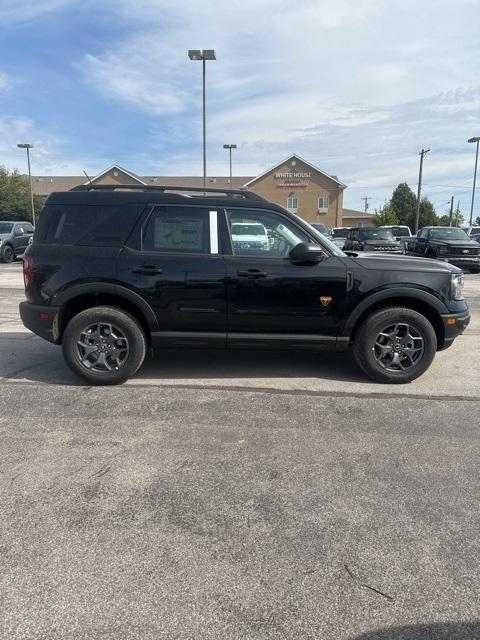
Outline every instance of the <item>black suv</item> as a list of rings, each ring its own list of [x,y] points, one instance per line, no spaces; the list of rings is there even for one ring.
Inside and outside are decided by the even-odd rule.
[[[14,261],[18,257],[24,253],[34,233],[34,229],[31,223],[24,221],[0,221],[0,261],[9,263]]]
[[[350,229],[343,247],[344,251],[350,250],[357,251],[377,251],[400,254],[404,254],[399,242],[393,238],[392,232],[388,229],[362,227]]]
[[[473,273],[480,273],[480,247],[479,243],[475,241],[461,229],[456,227],[434,226],[421,228],[415,237],[405,243],[407,254],[422,256],[443,260],[464,269],[468,269]]]
[[[409,382],[423,373],[429,366],[437,350],[448,348],[469,322],[469,310],[462,296],[462,274],[459,268],[438,261],[383,255],[348,256],[299,217],[251,192],[158,187],[86,187],[50,195],[39,218],[34,237],[24,256],[24,276],[27,301],[19,305],[24,325],[50,342],[61,344],[68,365],[92,384],[115,384],[126,380],[141,367],[147,348],[297,349],[331,349],[344,352],[351,346],[358,365],[373,379],[385,382]],[[266,230],[267,242],[253,243],[247,229],[257,224]]]

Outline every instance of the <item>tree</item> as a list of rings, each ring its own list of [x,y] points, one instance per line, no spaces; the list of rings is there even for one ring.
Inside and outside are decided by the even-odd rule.
[[[10,172],[4,167],[0,166],[0,220],[19,220],[32,221],[31,210],[30,188],[28,179],[23,176],[16,170]],[[38,214],[42,206],[42,200],[38,196],[34,196],[34,205],[36,214]]]
[[[419,229],[425,226],[433,226],[439,224],[439,219],[437,215],[434,207],[432,203],[429,199],[425,197],[420,200],[419,215]],[[415,215],[414,213],[413,222],[413,226],[410,227],[413,229],[415,225]]]
[[[387,203],[382,207],[379,210],[375,210],[375,213],[372,217],[372,221],[375,227],[386,225],[398,225],[398,219],[390,203]]]
[[[477,216],[477,217],[474,224],[476,225],[474,226],[480,226],[480,216]]]
[[[408,226],[413,230],[415,223],[415,219],[417,198],[414,193],[409,187],[407,183],[401,183],[396,188],[393,193],[390,201],[390,205],[397,219],[399,224]]]

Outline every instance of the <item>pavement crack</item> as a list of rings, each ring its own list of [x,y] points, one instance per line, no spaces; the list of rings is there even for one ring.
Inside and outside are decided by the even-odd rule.
[[[92,478],[94,477],[99,478],[105,475],[111,470],[111,465],[103,465],[101,468],[87,478]]]
[[[353,573],[350,569],[347,564],[344,564],[344,568],[347,573],[352,580],[353,581],[361,586],[370,590],[390,601],[394,601],[394,597],[391,596],[382,591],[363,582],[356,576]]]

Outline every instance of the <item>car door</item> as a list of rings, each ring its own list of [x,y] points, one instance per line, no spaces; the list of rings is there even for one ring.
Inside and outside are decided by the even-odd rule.
[[[312,237],[285,215],[273,211],[237,208],[232,207],[225,211],[226,242],[225,253],[228,278],[228,346],[243,348],[250,346],[277,347],[321,347],[335,342],[338,328],[343,312],[346,290],[346,267],[341,258],[326,252],[323,260],[315,265],[295,262],[288,258],[290,250],[300,242],[318,244],[318,240]],[[237,224],[250,222],[264,225],[271,240],[267,247],[232,241],[231,226]]]
[[[26,233],[23,224],[15,224],[13,230],[13,234],[12,243],[16,254],[22,254],[25,250],[27,246],[30,235]]]
[[[415,255],[425,255],[427,245],[428,231],[427,229],[423,229],[418,232],[417,237],[415,243]]]
[[[154,347],[203,346],[226,347],[226,265],[218,246],[218,216],[216,210],[202,207],[169,205],[149,207],[142,217],[126,246],[121,252],[117,262],[116,281],[119,287],[126,286],[145,300],[154,312],[159,329],[151,335]]]

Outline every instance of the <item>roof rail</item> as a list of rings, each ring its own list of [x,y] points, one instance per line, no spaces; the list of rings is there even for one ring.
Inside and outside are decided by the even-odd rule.
[[[188,192],[200,195],[204,194],[206,197],[211,193],[217,193],[226,195],[227,197],[238,198],[243,198],[249,200],[258,200],[265,201],[263,197],[251,191],[244,189],[237,190],[229,189],[177,186],[149,185],[127,185],[123,184],[107,185],[103,184],[99,185],[91,184],[86,184],[74,187],[69,191],[111,191],[132,190],[146,192]],[[180,195],[187,195],[185,194],[177,194]]]

